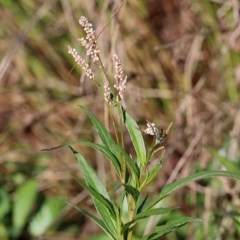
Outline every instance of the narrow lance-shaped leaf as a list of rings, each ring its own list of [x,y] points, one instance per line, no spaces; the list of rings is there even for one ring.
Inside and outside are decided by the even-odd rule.
[[[169,212],[173,210],[172,208],[153,208],[155,209],[150,209],[141,213],[136,215],[134,219],[134,220],[131,221],[126,223],[122,228],[122,230],[123,232],[130,228],[130,227],[138,221],[142,219],[148,218],[148,217],[156,215],[164,214]]]
[[[199,172],[185,178],[181,179],[177,181],[164,186],[161,191],[159,195],[157,196],[155,201],[146,208],[151,208],[157,204],[160,201],[174,191],[186,185],[191,182],[207,178],[214,177],[229,177],[235,179],[240,180],[240,175],[238,174],[227,171],[201,171],[203,172]]]
[[[97,130],[102,141],[106,148],[107,148],[115,155],[119,162],[122,157],[123,157],[132,173],[134,178],[136,179],[137,178],[139,174],[138,170],[133,161],[125,151],[126,150],[122,149],[119,145],[118,146],[112,138],[110,134],[101,122],[88,110],[82,106],[80,106],[82,110],[86,113],[92,122],[94,126]]]
[[[162,164],[160,163],[158,163],[148,174],[144,182],[141,184],[140,189],[142,189],[144,187],[153,180],[154,180],[154,179],[157,175],[162,167]]]
[[[43,203],[43,204],[39,210],[36,214],[31,220],[28,230],[31,235],[35,237],[38,237],[44,234],[52,225],[54,223],[59,219],[60,215],[61,215],[65,205],[66,205],[66,201],[64,199],[55,197],[48,197]]]
[[[201,219],[188,217],[183,217],[177,219],[171,220],[164,225],[156,227],[152,233],[148,234],[141,238],[141,240],[158,240],[162,237],[166,235],[171,232],[172,232],[188,223],[193,222],[197,222],[202,221]]]
[[[104,154],[104,155],[113,165],[115,170],[119,177],[121,174],[121,168],[120,163],[118,159],[106,146],[91,142],[87,141],[74,141],[76,142],[71,142],[68,144],[81,144],[92,148]]]
[[[218,159],[219,162],[224,166],[225,166],[228,171],[234,172],[240,174],[240,170],[238,165],[237,163],[230,160],[229,159],[227,156],[223,156],[218,152],[215,150],[210,150],[211,154]]]
[[[139,127],[134,119],[123,109],[123,117],[125,124],[130,136],[132,142],[137,156],[137,160],[138,160],[141,166],[147,165],[146,164],[146,160],[147,162],[146,155],[146,150],[144,140],[141,132],[139,129]]]
[[[134,162],[133,160],[126,152],[122,147],[117,145],[116,148],[118,150],[119,154],[121,154],[127,165],[127,166],[135,179],[137,182],[137,180],[139,177],[140,172],[138,167]]]
[[[37,195],[37,182],[34,180],[27,180],[22,186],[17,189],[15,195],[15,199],[13,207],[13,216],[12,214],[13,220],[13,234],[17,237],[26,223],[28,217],[31,211]]]
[[[116,154],[114,145],[115,146],[116,144],[114,140],[113,140],[110,134],[104,126],[89,110],[82,106],[79,106],[88,116],[92,122],[94,126],[98,132],[101,139],[105,146],[106,146],[115,154]]]
[[[77,159],[83,176],[87,184],[100,193],[106,198],[109,200],[110,198],[104,185],[100,179],[97,175],[93,168],[90,166],[82,155],[76,151],[70,146],[69,147]]]
[[[79,179],[76,181],[85,189],[89,192],[92,197],[95,202],[96,200],[97,206],[95,207],[99,208],[98,204],[100,203],[101,204],[101,208],[103,208],[109,212],[110,214],[110,218],[112,218],[115,222],[116,218],[116,214],[114,204],[113,204],[100,193],[98,192],[90,186],[89,186]],[[108,217],[109,219],[109,216]]]
[[[115,169],[117,174],[120,176],[121,174],[121,168],[120,163],[118,157],[122,156],[122,157],[125,161],[127,165],[127,166],[135,179],[138,179],[139,175],[139,170],[138,166],[134,163],[133,159],[128,155],[124,149],[116,144],[115,149],[116,152],[118,152],[118,156],[117,156],[107,147],[103,145],[98,144],[86,141],[70,141],[70,142],[63,144],[59,146],[47,149],[44,150],[53,150],[61,147],[66,146],[72,145],[79,144],[85,145],[93,148],[98,151],[103,153],[108,160],[111,161],[114,166]]]
[[[133,197],[136,202],[138,198],[140,193],[139,192],[138,190],[130,185],[126,184],[124,184],[125,190],[126,193],[132,195],[132,197]]]
[[[116,172],[118,175],[119,177],[121,174],[121,169],[120,162],[116,155],[115,156],[111,150],[110,152],[110,150],[107,146],[91,142],[87,141],[70,141],[68,142],[58,146],[46,149],[44,149],[42,150],[49,151],[54,150],[65,146],[74,145],[78,144],[87,146],[92,148],[102,153],[106,158],[107,159],[112,163],[114,167]]]
[[[172,208],[153,208],[148,210],[147,210],[140,213],[136,215],[135,220],[137,220],[149,217],[154,215],[158,215],[163,214],[169,212],[173,210]]]
[[[142,212],[144,207],[148,201],[148,195],[146,195],[144,199],[140,202],[139,200],[137,203],[137,214],[141,213]]]
[[[90,194],[93,200],[95,206],[109,232],[111,232],[114,236],[116,233],[116,228],[115,224],[117,219],[117,211],[115,211],[116,207],[110,201],[105,198],[99,193],[83,182],[79,180],[78,181]]]
[[[106,226],[113,235],[116,234],[116,227],[115,225],[118,217],[117,212],[118,211],[115,211],[117,208],[114,203],[113,203],[106,199],[99,193],[87,186],[82,182],[82,184],[81,184],[91,195],[94,202],[94,204],[97,210]]]
[[[113,240],[115,240],[115,237],[113,236],[111,230],[110,232],[108,228],[103,221],[99,219],[89,212],[83,209],[78,207],[74,204],[70,202],[69,202],[71,205],[84,215],[89,218],[93,221],[106,232],[109,237]]]
[[[94,203],[95,206],[100,215],[101,215],[102,219],[110,232],[115,233],[116,233],[116,228],[115,224],[116,220],[116,217],[113,217],[114,215],[111,208],[106,202],[107,200],[110,201],[110,198],[104,185],[91,166],[90,166],[82,155],[74,150],[73,148],[69,146],[72,151],[78,160],[80,168],[86,184],[82,183],[80,183],[91,195],[93,199]],[[101,198],[101,196],[105,198],[105,199]]]

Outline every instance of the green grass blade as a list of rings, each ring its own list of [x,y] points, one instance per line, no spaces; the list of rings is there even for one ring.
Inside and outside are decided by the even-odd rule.
[[[146,165],[146,152],[144,140],[141,132],[135,120],[123,109],[123,116],[125,124],[129,134],[135,150],[137,157],[138,160],[141,165],[144,166]]]
[[[235,179],[240,180],[240,175],[232,172],[226,171],[201,171],[203,172],[199,172],[185,178],[181,179],[177,181],[164,186],[161,191],[159,195],[156,199],[148,208],[152,208],[155,205],[160,201],[171,193],[184,186],[191,182],[207,178],[216,177],[227,177]]]
[[[149,234],[144,236],[141,240],[158,240],[162,237],[166,235],[171,232],[172,232],[188,223],[193,222],[197,222],[202,221],[201,219],[188,217],[182,217],[177,219],[171,220],[166,224],[165,225],[156,227],[153,232]]]

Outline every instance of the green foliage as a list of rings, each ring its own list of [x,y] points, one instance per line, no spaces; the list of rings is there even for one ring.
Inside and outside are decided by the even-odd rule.
[[[116,229],[117,214],[118,214],[117,208],[113,202],[111,202],[110,198],[104,185],[96,174],[95,172],[87,162],[83,156],[75,151],[71,146],[70,148],[78,160],[80,168],[84,178],[85,182],[79,181],[80,184],[89,192],[93,199],[94,203],[94,204],[104,223],[104,230],[114,239],[114,235],[116,235],[117,234]],[[96,222],[99,223],[99,221]]]
[[[37,185],[37,181],[34,179],[29,179],[19,186],[15,190],[10,196],[7,190],[3,187],[1,187],[0,192],[0,239],[6,240],[13,239],[20,239],[24,236],[40,236],[45,233],[51,228],[53,223],[57,221],[63,209],[66,204],[64,199],[60,198],[56,198],[48,197],[43,201],[40,208],[37,208],[36,203],[39,197],[39,191]],[[10,215],[13,218],[9,218]]]
[[[0,221],[2,222],[3,219],[5,215],[9,212],[10,208],[10,200],[8,192],[4,188],[0,188],[0,204],[1,202],[0,207]]]
[[[212,149],[211,151],[210,149],[210,152],[213,156],[214,157],[228,170],[239,175],[240,175],[240,169],[238,164],[232,160],[227,157],[227,156],[222,154],[218,151]]]
[[[121,165],[121,160],[123,160],[127,165],[135,181],[138,178],[139,174],[139,170],[137,166],[129,155],[117,144],[115,142],[112,138],[110,134],[104,126],[90,111],[85,108],[81,106],[80,106],[82,110],[86,113],[92,122],[95,128],[98,132],[104,146],[109,151],[111,156],[112,154],[111,160],[114,164],[114,166],[117,165]],[[136,151],[140,151],[138,146]],[[131,128],[134,127],[130,123]],[[105,157],[108,157],[107,153]],[[135,143],[136,145],[139,143]]]
[[[137,155],[136,165],[133,165],[133,159],[122,149],[120,153],[116,151],[117,145],[114,141],[101,122],[89,111],[84,108],[81,108],[87,113],[99,134],[103,145],[90,144],[89,142],[72,142],[73,145],[77,143],[92,147],[105,155],[106,159],[110,159],[113,167],[120,179],[121,173],[118,171],[123,171],[123,166],[119,167],[121,163],[120,158],[122,155],[129,156],[124,159],[131,159],[131,165],[128,163],[130,174],[126,180],[128,182],[122,184],[122,199],[127,198],[128,210],[128,221],[124,223],[122,214],[124,210],[123,201],[119,202],[107,193],[108,191],[93,169],[81,154],[77,152],[70,146],[71,150],[78,160],[81,171],[85,181],[78,180],[82,187],[86,189],[92,197],[96,208],[102,219],[95,218],[97,217],[80,208],[79,211],[93,220],[104,230],[111,239],[121,240],[122,239],[131,239],[133,229],[137,222],[155,215],[161,215],[173,210],[169,208],[160,208],[156,207],[162,200],[175,191],[183,187],[191,182],[214,177],[227,177],[240,180],[239,174],[228,171],[205,171],[196,173],[172,183],[164,186],[158,196],[148,198],[146,197],[142,203],[138,203],[140,198],[142,187],[153,180],[161,169],[162,165],[160,162],[150,173],[147,178],[141,179],[141,174],[146,167],[146,152],[141,150],[140,146],[145,146],[142,134],[134,120],[124,111],[124,120]],[[158,226],[150,233],[141,237],[141,239],[150,240],[158,239],[172,232],[190,222],[199,222],[200,218],[182,217],[175,219],[169,219],[165,224]],[[136,166],[140,163],[139,170],[138,174],[130,172],[136,170],[131,166]],[[135,178],[132,182],[131,176]],[[151,148],[149,151],[153,152]],[[143,159],[140,161],[137,159]]]
[[[146,152],[144,140],[140,130],[137,124],[133,118],[124,110],[123,111],[123,116],[125,124],[131,138],[133,146],[134,146],[137,157],[137,161],[138,165],[142,166],[146,166],[147,162]]]
[[[141,239],[144,240],[157,240],[173,231],[174,231],[179,228],[183,226],[188,223],[192,222],[201,221],[201,219],[196,218],[184,217],[182,218],[180,218],[171,220],[166,224],[161,226],[157,226],[152,233],[146,235]]]
[[[14,56],[13,63],[4,69],[2,96],[9,97],[9,106],[2,104],[1,115],[1,131],[0,138],[2,147],[1,164],[5,162],[4,153],[15,157],[10,162],[19,162],[19,165],[10,171],[0,168],[3,175],[0,184],[0,240],[35,238],[51,230],[57,229],[64,203],[63,199],[53,198],[37,188],[37,183],[42,180],[32,175],[39,171],[37,164],[29,154],[29,150],[39,152],[34,136],[40,139],[41,143],[51,144],[67,138],[52,116],[51,123],[44,122],[60,102],[65,101],[59,108],[66,118],[61,120],[71,125],[75,120],[71,115],[71,106],[75,106],[75,100],[82,101],[74,90],[79,78],[69,73],[69,62],[65,62],[70,58],[66,50],[66,42],[71,41],[66,32],[76,33],[75,24],[68,24],[86,8],[89,15],[95,17],[105,5],[105,0],[91,1],[90,5],[94,6],[94,10],[84,7],[75,5],[70,1],[68,7],[64,1],[49,1],[45,6],[33,1],[22,1],[17,4],[12,0],[0,0],[1,12],[3,21],[1,30],[2,40],[1,56]],[[203,224],[198,224],[193,239],[217,239],[223,218],[233,223],[235,235],[231,236],[231,231],[227,229],[225,239],[236,240],[240,237],[239,211],[231,196],[224,192],[229,186],[214,179],[220,176],[232,178],[230,186],[237,192],[239,183],[235,181],[240,172],[239,158],[232,159],[210,146],[213,158],[207,163],[210,167],[202,173],[198,166],[197,174],[164,186],[158,194],[146,196],[146,192],[151,191],[146,186],[151,184],[161,172],[163,163],[159,158],[153,168],[148,165],[151,161],[151,150],[145,142],[137,123],[128,113],[119,112],[119,119],[125,126],[122,131],[127,131],[132,142],[133,154],[128,153],[129,142],[126,149],[120,135],[114,135],[112,129],[108,130],[87,108],[81,107],[88,116],[101,139],[101,144],[87,141],[79,141],[67,143],[71,146],[78,144],[100,152],[111,165],[118,179],[108,179],[106,184],[99,178],[91,164],[95,159],[87,160],[72,148],[71,150],[78,160],[84,181],[78,180],[79,184],[87,190],[92,197],[98,213],[94,214],[75,206],[81,213],[95,221],[108,235],[98,235],[91,239],[102,240],[114,239],[113,233],[118,235],[124,233],[133,239],[140,239],[150,216],[167,216],[149,236],[161,238],[153,232],[157,229],[164,234],[171,233],[169,239],[180,239],[174,231],[188,219],[183,219],[174,225],[170,220],[178,218],[174,209],[161,207],[165,199],[172,204],[175,199],[170,196],[194,180],[200,188],[213,190],[217,187],[217,192],[212,200],[219,207],[203,210],[207,194],[197,192],[195,205],[191,206],[191,192],[185,195],[181,202],[192,207],[191,216],[209,215],[208,225],[211,226],[206,234]],[[204,38],[204,43],[201,47],[199,61],[207,65],[194,75],[194,87],[199,105],[205,106],[210,112],[201,111],[199,115],[201,119],[206,119],[216,113],[210,109],[217,108],[217,113],[212,120],[221,131],[221,135],[229,141],[238,132],[228,133],[234,119],[234,111],[238,109],[239,95],[238,72],[239,60],[239,48],[231,47],[236,31],[235,19],[237,10],[230,1],[205,1],[194,1],[187,7],[198,6],[199,16],[193,10],[193,18],[201,20],[197,25]],[[159,44],[154,37],[154,45],[148,44],[152,50],[155,63],[144,59],[144,78],[153,73],[150,87],[157,86],[161,96],[161,88],[169,94],[158,101],[158,107],[154,106],[155,113],[163,108],[167,109],[166,114],[174,117],[178,106],[178,97],[175,92],[181,92],[180,97],[186,93],[181,90],[185,88],[181,81],[181,73],[174,62],[174,68],[169,68],[168,59],[168,44],[156,53],[154,46]],[[130,53],[134,61],[138,62],[138,55],[147,54],[138,47],[139,39],[145,39],[134,33],[128,39]],[[136,1],[135,12],[146,18],[147,12],[146,1]],[[30,125],[23,119],[19,109],[24,109],[23,114],[34,120]],[[110,18],[116,5],[103,11]],[[65,25],[63,10],[67,13],[70,9],[73,15],[69,14]],[[120,23],[129,25],[129,18],[122,18]],[[156,69],[154,64],[159,64],[157,56],[164,60]],[[133,41],[140,50],[140,54],[134,51]],[[167,76],[162,75],[162,70],[160,65],[164,65]],[[219,172],[220,165],[228,171]],[[210,100],[217,99],[217,103],[212,102],[205,96],[210,96]],[[75,66],[74,72],[83,73]],[[121,106],[110,106],[114,111]],[[26,158],[31,158],[31,162],[24,163]],[[101,22],[105,21],[106,15],[102,15]],[[135,14],[130,26],[134,26]],[[185,146],[190,139],[184,138]],[[202,162],[200,157],[194,162]],[[180,75],[177,82],[174,76]],[[130,3],[126,12],[132,7]],[[214,138],[220,139],[218,133]],[[192,93],[189,88],[186,94]],[[115,44],[119,50],[125,51]],[[217,126],[217,118],[221,123]],[[34,166],[33,172],[29,165]],[[48,11],[49,6],[54,11]],[[153,72],[148,71],[148,65]],[[174,79],[168,80],[169,75]],[[214,92],[209,85],[213,85]],[[140,229],[137,235],[136,228]],[[89,14],[92,10],[95,14]],[[174,132],[178,135],[182,132]]]
[[[15,194],[15,198],[13,208],[13,236],[16,237],[20,234],[22,229],[26,223],[26,221],[33,207],[37,194],[37,182],[33,180],[30,180],[26,182],[19,188],[18,188]]]
[[[100,218],[83,209],[78,210],[94,221],[103,229],[110,239],[117,240],[133,240],[135,233],[136,224],[142,221],[146,221],[150,218],[156,216],[160,217],[173,209],[159,207],[163,200],[175,191],[185,186],[191,182],[214,177],[228,177],[233,179],[240,180],[239,174],[229,171],[201,171],[167,185],[165,185],[157,196],[143,197],[143,192],[147,184],[154,180],[162,168],[161,158],[152,168],[151,161],[154,155],[164,147],[161,146],[167,138],[171,125],[165,130],[163,129],[159,130],[153,122],[148,121],[146,125],[146,129],[141,130],[137,123],[128,113],[122,105],[123,95],[126,85],[127,78],[123,76],[123,72],[121,62],[116,53],[113,57],[113,65],[116,72],[110,78],[102,62],[99,50],[92,26],[88,21],[86,17],[81,17],[79,21],[87,37],[80,40],[82,46],[86,49],[91,61],[99,65],[106,79],[103,87],[101,82],[97,83],[98,88],[103,92],[106,108],[105,116],[110,116],[113,133],[106,129],[103,123],[91,112],[87,108],[80,106],[80,107],[92,122],[94,129],[98,134],[101,140],[101,144],[86,142],[73,142],[72,144],[79,143],[93,148],[104,155],[106,159],[110,161],[111,165],[111,170],[115,171],[118,186],[117,193],[110,193],[108,184],[101,181],[94,169],[90,165],[83,155],[78,152],[71,147],[71,142],[67,144],[77,159],[84,181],[78,180],[81,186],[91,195],[95,207],[98,213]],[[138,237],[144,240],[157,240],[175,231],[188,223],[201,221],[199,218],[182,216],[175,218],[169,216],[166,222],[155,225],[149,233],[145,233],[144,228]],[[85,71],[87,76],[91,79],[96,79],[94,71],[85,64],[75,48],[69,47],[69,52],[73,57],[78,65]],[[131,154],[126,150],[124,135],[126,129],[135,153]],[[150,148],[145,143],[143,133],[152,136],[153,140]],[[215,20],[207,23],[214,28]],[[233,166],[228,165],[233,170]],[[117,119],[113,118],[117,115]],[[210,21],[212,16],[209,16]],[[111,190],[114,184],[112,183]]]
[[[43,204],[39,210],[32,219],[31,221],[28,229],[30,234],[35,237],[41,236],[43,234],[50,228],[52,224],[56,222],[61,214],[62,210],[66,203],[63,199],[55,197],[50,197],[46,199]]]
[[[185,178],[164,186],[161,191],[159,195],[151,206],[153,206],[170,194],[174,191],[184,186],[193,181],[202,180],[200,179],[205,179],[213,177],[229,177],[238,180],[240,180],[240,175],[232,172],[224,171],[203,171],[191,175]]]

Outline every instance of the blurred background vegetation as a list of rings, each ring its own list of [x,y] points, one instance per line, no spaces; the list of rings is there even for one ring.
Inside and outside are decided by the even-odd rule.
[[[1,21],[0,36],[0,239],[59,239],[105,239],[98,228],[65,201],[68,200],[79,206],[91,209],[92,205],[91,200],[74,179],[75,174],[80,177],[76,161],[67,148],[45,153],[42,149],[58,145],[66,141],[89,139],[98,141],[98,137],[93,131],[85,115],[76,106],[82,104],[90,109],[102,119],[103,100],[90,80],[86,80],[67,52],[67,45],[75,46],[81,52],[81,48],[77,39],[83,34],[78,23],[79,16],[84,15],[92,22],[98,34],[121,4],[122,0],[90,0],[86,1],[66,0],[0,0],[0,17]],[[163,169],[157,180],[149,190],[149,194],[158,193],[164,184],[186,176],[201,169],[226,169],[240,173],[240,92],[240,2],[236,0],[170,0],[166,1],[150,0],[128,0],[98,39],[103,61],[107,68],[112,65],[111,54],[116,51],[120,56],[129,79],[126,96],[126,104],[128,111],[140,123],[144,123],[146,119],[156,122],[159,127],[166,127],[173,120],[173,126],[167,142]],[[197,216],[203,218],[203,224],[189,225],[170,235],[165,239],[240,239],[240,194],[239,185],[228,179],[212,179],[195,183],[177,192],[175,196],[167,199],[167,205],[180,207],[176,215]],[[96,168],[102,179],[108,180],[109,167],[99,155],[86,149],[81,149]],[[153,219],[146,227],[150,227],[157,219]],[[160,221],[166,221],[168,215]],[[144,227],[140,225],[139,232]]]

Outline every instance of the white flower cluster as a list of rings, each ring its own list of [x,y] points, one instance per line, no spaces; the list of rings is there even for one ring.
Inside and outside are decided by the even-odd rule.
[[[123,73],[122,64],[120,58],[115,54],[114,53],[113,60],[115,69],[115,73],[114,77],[116,82],[114,85],[114,87],[117,91],[117,95],[119,96],[119,100],[123,100],[123,94],[126,88],[127,78],[127,76],[126,75],[124,79],[123,77]]]
[[[149,121],[148,121],[146,125],[147,125],[147,128],[143,130],[144,133],[148,135],[154,136],[156,140],[156,144],[160,144],[164,142],[166,140],[167,136],[167,131],[166,131],[162,129],[159,131],[160,130],[156,127],[155,123],[153,123]]]
[[[91,60],[95,63],[99,61],[99,49],[96,42],[95,32],[91,23],[90,24],[88,20],[86,17],[82,16],[79,20],[79,24],[82,26],[86,36],[85,38],[80,38],[79,40],[83,47],[85,47],[87,52],[86,53],[89,57],[90,55]],[[79,55],[76,49],[69,46],[68,47],[68,53],[72,55],[75,61],[83,70],[90,79],[95,79],[95,75],[93,71],[90,67],[88,63]]]
[[[90,67],[88,63],[86,63],[86,62],[78,53],[76,49],[69,46],[68,47],[68,53],[72,55],[74,59],[75,62],[80,66],[81,66],[81,67],[86,74],[87,76],[88,77],[93,80],[94,78],[95,80],[95,75],[91,68]]]
[[[104,86],[104,98],[107,103],[111,103],[111,92],[110,87],[108,83],[105,83]]]
[[[146,125],[147,125],[147,127],[144,131],[145,134],[155,136],[158,130],[156,127],[155,123],[153,123],[149,121],[148,121]]]
[[[96,42],[95,31],[93,28],[93,25],[90,23],[89,22],[87,18],[83,16],[81,16],[80,20],[79,18],[79,23],[83,28],[84,31],[86,35],[85,39],[84,37],[83,37],[79,39],[79,40],[83,47],[85,47],[87,51],[87,55],[90,56],[93,62],[98,62],[99,60],[99,50],[98,46]]]
[[[123,95],[126,88],[127,79],[127,75],[124,79],[123,77],[123,73],[122,64],[120,58],[115,54],[113,55],[114,71],[115,72],[114,75],[115,83],[113,86],[113,87],[116,91],[116,101],[120,101],[123,100],[124,96]],[[108,81],[104,86],[104,96],[105,100],[107,103],[111,103],[113,99],[114,94],[110,91],[114,89],[111,89],[110,87]]]

